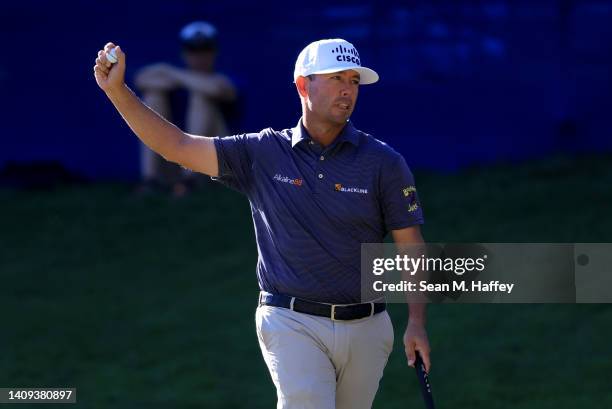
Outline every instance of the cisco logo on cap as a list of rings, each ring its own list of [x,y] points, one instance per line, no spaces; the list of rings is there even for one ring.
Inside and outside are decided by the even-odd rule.
[[[338,62],[351,62],[357,65],[361,65],[358,53],[355,48],[349,48],[339,45],[337,47],[331,50],[332,54],[338,54],[334,56]]]
[[[360,76],[360,85],[371,84],[377,82],[379,78],[378,74],[372,69],[362,66],[362,61],[359,54],[353,44],[343,39],[326,39],[313,42],[306,46],[300,53],[296,61],[294,73],[294,83],[299,76],[306,77],[312,74],[325,74],[347,70],[354,70],[358,72]]]

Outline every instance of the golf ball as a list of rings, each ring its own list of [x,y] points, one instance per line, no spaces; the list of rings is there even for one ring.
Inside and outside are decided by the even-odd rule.
[[[116,54],[115,55],[115,50],[114,48],[107,52],[106,54],[106,58],[111,64],[115,64],[118,60]]]

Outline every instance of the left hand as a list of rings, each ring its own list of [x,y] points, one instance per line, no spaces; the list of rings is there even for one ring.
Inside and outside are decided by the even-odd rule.
[[[416,356],[415,351],[419,351],[424,363],[427,373],[429,373],[431,365],[430,360],[430,347],[425,326],[422,324],[409,321],[403,338],[408,365],[414,367]]]

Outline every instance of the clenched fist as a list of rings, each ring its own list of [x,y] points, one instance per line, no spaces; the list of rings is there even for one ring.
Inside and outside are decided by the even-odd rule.
[[[96,81],[99,87],[106,92],[118,89],[123,86],[125,78],[126,61],[126,56],[125,55],[119,46],[115,46],[111,41],[104,46],[104,49],[99,51],[93,68]],[[117,59],[117,63],[113,64],[107,59],[107,55],[113,48]]]

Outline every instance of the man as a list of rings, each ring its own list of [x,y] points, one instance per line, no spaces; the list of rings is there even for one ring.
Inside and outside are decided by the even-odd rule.
[[[104,57],[115,45],[109,42],[98,54],[94,68],[96,81],[141,140],[169,160],[210,176],[244,193],[250,201],[259,253],[257,272],[261,292],[256,317],[257,332],[262,352],[277,390],[279,408],[353,409],[370,408],[393,344],[393,328],[383,302],[360,303],[360,243],[381,242],[388,231],[398,245],[423,243],[419,225],[423,221],[420,206],[414,206],[415,197],[402,193],[413,188],[413,178],[403,158],[385,144],[356,129],[349,120],[355,105],[360,84],[371,84],[379,79],[375,71],[361,66],[360,57],[353,45],[341,39],[312,42],[299,55],[295,67],[294,80],[302,105],[302,117],[295,128],[279,131],[270,128],[254,133],[221,138],[202,137],[184,133],[141,103],[124,84],[125,55],[117,46],[118,64],[111,67]],[[420,352],[429,371],[429,345],[425,329],[425,304],[410,304],[408,324],[403,338],[409,365],[414,365],[416,349]]]
[[[218,48],[216,27],[206,22],[198,21],[186,25],[179,34],[186,70],[168,64],[158,63],[142,68],[135,78],[135,84],[142,93],[144,102],[162,116],[170,121],[183,115],[179,107],[185,104],[185,129],[191,133],[203,135],[227,135],[227,129],[223,111],[236,101],[236,92],[232,82],[225,76],[214,71]],[[141,175],[143,183],[140,188],[140,192],[145,192],[156,186],[169,186],[174,196],[181,197],[187,193],[187,186],[193,184],[194,175],[189,171],[173,163],[166,161],[144,145],[141,145]],[[182,103],[180,90],[187,90],[187,104]]]

